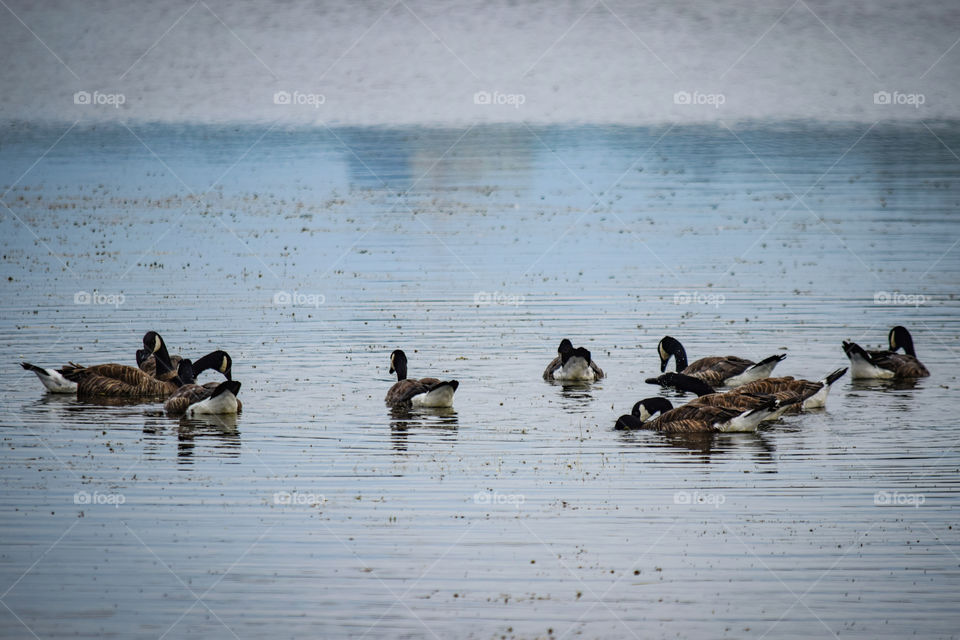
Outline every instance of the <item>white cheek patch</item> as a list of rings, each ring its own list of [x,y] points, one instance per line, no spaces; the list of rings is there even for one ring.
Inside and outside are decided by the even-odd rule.
[[[162,342],[158,334],[157,336],[156,334],[153,350],[154,353],[158,352],[161,348],[162,344]]]
[[[221,372],[226,372],[226,371],[228,367],[228,360],[225,356],[222,361],[221,368]]]
[[[641,421],[646,422],[651,416],[650,412],[646,408],[645,406],[641,405],[640,408],[640,415]]]
[[[658,347],[659,354],[662,361],[665,361],[669,359],[669,355],[666,352],[662,344],[661,343]]]

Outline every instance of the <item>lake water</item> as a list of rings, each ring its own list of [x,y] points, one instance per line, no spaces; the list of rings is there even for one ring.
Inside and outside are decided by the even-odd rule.
[[[960,580],[956,398],[960,336],[960,222],[960,125],[943,121],[916,124],[599,127],[514,125],[448,128],[311,128],[148,125],[6,125],[0,137],[0,242],[4,304],[0,322],[0,635],[7,637],[352,637],[356,638],[957,637]],[[656,344],[667,333],[683,341],[691,358],[731,353],[755,359],[786,352],[777,373],[816,379],[845,364],[841,340],[879,347],[896,323],[908,326],[932,377],[904,386],[839,380],[824,411],[784,418],[758,432],[697,438],[612,431],[616,417],[659,390],[642,381],[659,371]],[[49,394],[17,363],[132,362],[144,331],[160,331],[173,352],[195,357],[220,347],[232,354],[245,411],[234,419],[195,422],[165,418],[159,405],[99,406]],[[390,351],[404,348],[412,375],[459,379],[454,411],[396,414],[385,408]],[[609,377],[585,388],[548,384],[539,377],[563,336],[590,349]]]

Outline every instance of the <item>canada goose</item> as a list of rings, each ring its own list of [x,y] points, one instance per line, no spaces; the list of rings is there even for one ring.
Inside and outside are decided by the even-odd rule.
[[[574,348],[570,340],[564,337],[558,348],[558,356],[547,365],[542,377],[547,380],[582,381],[597,380],[603,378],[605,374],[601,368],[592,360],[590,351],[582,347]]]
[[[201,385],[196,382],[196,372],[194,368],[199,366],[188,359],[182,359],[178,367],[178,376],[183,384],[165,401],[164,408],[167,416],[176,416],[188,413],[190,408],[195,404],[213,397],[215,393],[223,383],[209,382]],[[200,411],[207,413],[236,413],[242,409],[242,403],[235,397],[240,388],[238,383],[237,389],[232,392],[235,400],[231,401],[226,397],[222,399],[218,411]],[[229,358],[224,352],[214,352],[203,358],[215,357],[220,358],[220,354]],[[234,409],[230,409],[231,402],[236,405]],[[199,367],[197,371],[203,371]],[[233,388],[227,386],[228,390]],[[227,381],[231,381],[228,376]]]
[[[770,397],[756,407],[745,410],[706,405],[687,404],[676,408],[666,398],[649,398],[639,401],[633,407],[630,415],[620,416],[615,425],[615,430],[646,429],[679,432],[746,432],[755,431],[760,423],[777,410],[777,402],[775,398]]]
[[[39,367],[27,362],[21,362],[21,366],[26,370],[34,372],[47,390],[52,393],[78,393],[78,380],[82,377],[89,378],[84,387],[83,395],[112,395],[108,393],[92,393],[93,384],[91,376],[95,375],[110,378],[126,380],[128,384],[137,385],[142,378],[126,369],[134,369],[125,365],[111,363],[86,367],[81,367],[72,363],[68,366],[60,369],[52,369]],[[224,374],[227,380],[231,380],[232,359],[226,352],[219,350],[205,355],[193,363],[192,369],[195,375],[199,375],[203,370],[212,369]],[[177,370],[159,374],[161,381],[168,381],[177,376]],[[139,397],[144,394],[126,392],[116,397]],[[139,360],[146,350],[138,350],[137,355]],[[166,367],[161,363],[161,370]],[[162,362],[163,357],[162,352],[160,356]],[[152,378],[152,374],[146,374]]]
[[[443,408],[452,407],[454,394],[460,383],[456,380],[444,381],[434,378],[425,378],[417,380],[407,379],[407,358],[403,350],[394,350],[391,355],[390,360],[391,364],[389,372],[397,374],[398,381],[389,389],[385,399],[386,404],[393,407],[424,407]]]
[[[779,362],[786,358],[785,354],[771,356],[757,363],[737,356],[718,356],[702,358],[688,365],[685,349],[679,341],[666,335],[658,344],[658,351],[661,363],[661,372],[664,372],[671,357],[675,359],[676,372],[698,378],[713,386],[726,386],[733,387],[755,380],[768,377]]]
[[[889,350],[866,351],[854,342],[843,342],[843,349],[851,363],[851,377],[855,379],[862,378],[885,379],[920,378],[930,376],[929,370],[917,359],[911,334],[904,326],[896,326],[888,333]],[[906,354],[896,353],[902,347]]]
[[[108,364],[86,367],[71,362],[69,365],[60,370],[65,378],[77,381],[77,398],[94,397],[133,398],[150,398],[165,399],[177,390],[183,384],[175,371],[170,379],[162,380],[153,377],[135,367],[118,364]],[[180,364],[181,368],[186,361],[181,360]]]
[[[47,390],[53,393],[77,393],[77,380],[64,377],[64,369],[50,369],[36,366],[27,362],[21,362],[21,366],[26,370],[34,372]],[[151,331],[144,335],[143,342],[146,348],[149,339],[150,349],[155,343],[155,332]],[[120,365],[98,365],[88,368],[95,372],[98,367],[106,367],[119,366]],[[169,379],[172,367],[164,370],[165,377]],[[137,358],[139,363],[142,351],[138,349]]]
[[[773,417],[778,417],[787,410],[819,408],[825,406],[828,394],[832,384],[846,373],[847,368],[841,368],[832,372],[817,382],[790,377],[766,378],[747,383],[723,394],[718,394],[707,384],[698,378],[676,373],[667,373],[655,378],[648,378],[645,382],[695,393],[699,398],[691,403],[729,403],[730,399],[739,396],[773,396],[779,401],[780,409]]]

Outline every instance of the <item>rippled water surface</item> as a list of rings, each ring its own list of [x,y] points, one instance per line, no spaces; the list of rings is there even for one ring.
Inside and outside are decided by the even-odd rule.
[[[960,585],[957,428],[960,163],[960,130],[954,122],[918,126],[699,128],[498,127],[453,129],[310,129],[183,127],[6,127],[0,137],[2,288],[0,395],[0,635],[7,637],[520,637],[956,637]],[[933,377],[902,386],[839,380],[826,410],[782,419],[758,432],[698,438],[612,431],[613,421],[639,399],[659,393],[642,380],[659,371],[656,343],[666,333],[682,339],[690,356],[789,354],[776,371],[815,379],[845,364],[841,340],[879,347],[893,324],[907,325]],[[159,405],[98,406],[48,394],[17,363],[132,362],[144,331],[159,330],[174,352],[196,357],[219,347],[231,352],[245,410],[237,418],[196,422],[165,418]],[[454,411],[392,414],[385,406],[390,351],[405,348],[412,374],[458,378]],[[548,384],[539,377],[563,336],[589,348],[610,377],[585,388]]]

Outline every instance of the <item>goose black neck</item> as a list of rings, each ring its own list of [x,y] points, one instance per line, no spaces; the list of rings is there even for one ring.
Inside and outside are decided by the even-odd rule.
[[[157,374],[167,373],[173,370],[173,367],[165,344],[161,343],[161,348],[154,353],[156,364],[156,368]]]
[[[194,375],[199,375],[202,371],[211,370],[220,371],[227,354],[221,350],[217,350],[203,356],[193,363],[192,367]],[[223,372],[229,381],[229,370]]]
[[[657,413],[663,414],[664,413],[671,410],[673,407],[672,403],[666,398],[657,397],[655,398],[649,398],[640,402],[636,408],[639,409],[639,405],[642,404],[651,416]]]
[[[908,332],[898,338],[898,346],[902,347],[907,355],[911,356],[916,358],[916,354],[912,339]]]
[[[678,342],[674,348],[673,353],[675,361],[675,369],[678,374],[687,368],[688,362],[684,347]]]
[[[682,372],[688,365],[686,353],[684,348],[680,342],[671,336],[665,336],[660,342],[658,349],[661,361],[661,372],[665,372],[670,356],[674,358],[677,373]]]
[[[407,359],[404,352],[401,350],[395,350],[391,356],[391,367],[390,371],[391,373],[395,372],[397,376],[398,382],[407,379]]]

